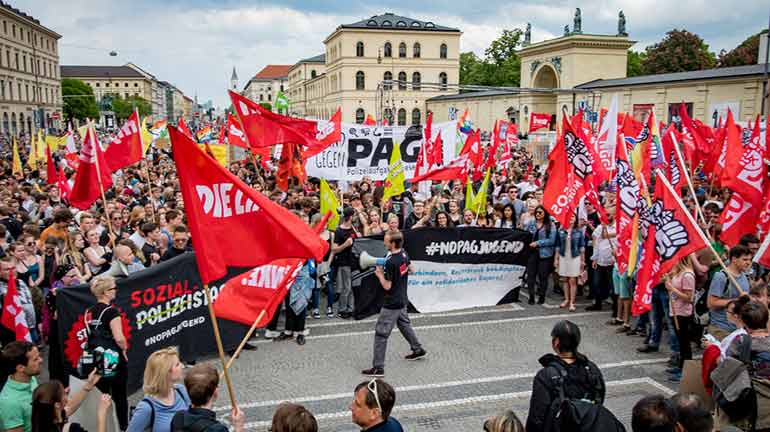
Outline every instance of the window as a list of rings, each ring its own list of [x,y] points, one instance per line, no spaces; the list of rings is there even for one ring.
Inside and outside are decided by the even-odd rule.
[[[439,74],[440,90],[442,90],[442,91],[447,89],[448,80],[447,75],[444,71]]]
[[[19,70],[20,69],[19,64],[19,54],[17,53],[15,53],[15,65],[17,70]]]
[[[0,80],[0,97],[1,99],[5,99],[5,82],[4,80]]]
[[[399,72],[398,79],[399,83],[398,84],[398,89],[401,90],[406,90],[406,82],[407,80],[406,73],[402,71],[403,72]]]
[[[129,83],[125,82],[127,83],[124,83],[124,87],[129,87]]]
[[[364,57],[364,46],[363,42],[359,41],[356,45],[356,56],[359,57]]]
[[[22,67],[24,72],[28,71],[27,70],[27,60],[26,56],[22,56]]]
[[[9,69],[11,66],[11,61],[10,50],[6,51],[6,58],[7,60],[6,65]]]
[[[14,25],[12,25],[12,35],[15,39],[16,35],[16,26]]]
[[[406,45],[403,41],[399,46],[399,58],[406,58]]]
[[[270,94],[266,95],[268,96],[268,101],[271,101],[272,99],[272,95]]]
[[[386,108],[384,109],[383,118],[387,120],[388,124],[392,125],[393,123],[393,114],[391,109],[390,108]]]
[[[134,87],[138,87],[138,83],[134,83]]]
[[[109,83],[105,83],[105,87],[110,87],[110,83],[108,82]]]
[[[442,43],[440,47],[440,58],[442,59],[446,59],[447,57],[447,45]]]
[[[282,91],[284,91],[284,86],[282,83],[280,86],[280,91],[284,92]]]
[[[403,107],[398,110],[398,125],[401,126],[405,126],[406,124],[406,111]]]
[[[29,101],[30,100],[29,91],[29,85],[25,85],[25,100]]]
[[[5,34],[9,33],[7,31],[7,22],[5,21],[3,21],[3,30],[4,34]]]
[[[415,125],[420,125],[421,123],[421,113],[419,109],[415,107],[412,111],[412,124]]]
[[[383,86],[384,90],[391,90],[392,88],[392,73],[389,71],[385,71],[383,77],[383,82],[384,80]]]
[[[100,83],[97,82],[95,85],[97,86],[95,87],[100,87]]]
[[[262,94],[261,93],[259,97],[260,101],[261,101],[265,100],[263,99],[264,95]]]
[[[413,57],[416,58],[420,58],[420,49],[421,47],[419,43],[417,42],[415,42],[413,46]]]
[[[416,91],[419,91],[421,87],[421,76],[419,72],[414,72],[412,78],[412,89]]]
[[[390,42],[386,42],[384,46],[384,57],[392,57],[392,46]]]
[[[356,73],[355,79],[356,85],[356,90],[364,90],[365,88],[365,76],[363,71],[359,71],[357,72]]]
[[[311,79],[316,78],[317,74],[316,70],[311,70]]]
[[[357,124],[363,124],[365,118],[365,114],[364,109],[360,108],[359,107],[356,111],[356,120],[355,120]]]

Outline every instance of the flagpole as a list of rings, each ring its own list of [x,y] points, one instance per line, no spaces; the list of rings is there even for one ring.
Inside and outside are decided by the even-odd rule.
[[[145,164],[143,171],[145,175],[147,183],[147,192],[148,200],[151,204],[152,214],[153,219],[159,222],[157,218],[156,211],[154,204],[152,201],[152,187],[150,178],[149,173],[149,167],[145,157],[144,151],[144,147],[141,120],[138,113],[138,109],[135,108],[135,113],[137,118],[140,123],[137,126],[139,130],[140,145],[142,146],[142,150],[143,157]]]
[[[204,283],[203,287],[208,305],[210,315],[216,343],[221,363],[223,367],[223,373],[231,402],[233,408],[237,408],[237,403],[231,380],[225,360],[224,351],[219,330],[215,312],[214,310],[212,297],[208,283]]]
[[[246,344],[256,329],[258,324],[266,314],[267,310],[263,308],[262,310],[237,348],[236,350],[227,363],[225,367],[226,370],[230,368],[232,364],[239,355]]]
[[[98,151],[101,151],[100,145],[94,131],[92,122],[88,119],[88,128],[86,134],[91,133],[92,134],[94,149],[94,157],[98,183],[105,210],[106,212],[107,202],[103,185],[100,172],[99,159]],[[111,221],[111,215],[106,214],[106,217],[109,233],[113,233]],[[115,239],[108,235],[112,249],[115,250]],[[114,234],[117,238],[117,233]]]
[[[700,216],[701,220],[706,227],[707,223],[701,209],[696,196],[694,189],[694,187],[680,151],[678,147],[678,143],[673,132],[670,132],[673,145],[679,161],[683,168],[684,174],[688,184],[689,189],[693,199],[696,204],[696,211],[698,216]]]
[[[656,176],[667,188],[677,202],[680,207],[684,210],[683,213],[686,214],[688,219],[711,251],[729,279],[739,292],[741,296],[746,295],[746,294],[740,286],[737,281],[729,270],[720,256],[711,243],[708,237],[704,233],[691,214],[687,211],[686,207],[679,196],[675,192],[663,173],[659,169],[655,169]]]

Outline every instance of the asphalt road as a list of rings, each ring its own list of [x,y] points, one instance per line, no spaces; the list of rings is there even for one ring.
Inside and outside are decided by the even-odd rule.
[[[413,362],[402,360],[410,349],[397,330],[390,337],[384,379],[397,388],[397,402],[393,414],[410,431],[462,431],[481,430],[485,418],[511,408],[525,422],[532,379],[540,368],[537,359],[551,350],[549,334],[553,324],[562,319],[570,319],[580,326],[582,334],[581,351],[600,366],[607,383],[607,405],[628,427],[633,404],[643,396],[662,393],[673,394],[677,387],[666,380],[668,352],[649,354],[638,354],[635,349],[643,341],[640,337],[615,334],[615,328],[604,325],[610,312],[584,312],[587,301],[578,299],[578,312],[570,313],[558,307],[559,298],[549,298],[545,306],[527,305],[525,296],[524,303],[435,314],[412,315],[413,325],[419,338],[429,354],[424,360]],[[357,427],[351,423],[348,406],[353,396],[353,388],[365,378],[359,372],[371,365],[374,317],[359,322],[323,318],[319,320],[308,319],[310,334],[304,347],[292,341],[273,342],[259,338],[258,350],[244,352],[231,369],[238,404],[246,412],[248,430],[264,431],[268,429],[275,408],[281,401],[292,401],[304,405],[317,417],[322,431],[357,431]],[[229,408],[226,389],[223,384],[217,404],[218,415],[226,417]]]

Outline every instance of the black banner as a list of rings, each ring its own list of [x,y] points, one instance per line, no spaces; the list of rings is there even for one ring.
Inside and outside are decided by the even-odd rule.
[[[150,354],[159,349],[170,346],[178,347],[182,360],[191,361],[217,352],[206,298],[197,269],[194,253],[187,253],[173,259],[136,273],[127,278],[117,279],[117,297],[114,304],[122,315],[124,333],[129,343],[128,356],[128,388],[130,393],[141,387],[145,363]],[[87,284],[60,289],[57,293],[57,306],[65,369],[69,374],[76,375],[75,369],[86,339],[83,317],[85,309],[97,303]],[[225,350],[234,349],[248,330],[247,326],[220,319],[219,326]],[[232,269],[225,278],[209,284],[214,299],[228,279],[245,271]]]
[[[421,309],[450,310],[458,305],[476,306],[500,304],[510,302],[508,292],[521,284],[528,257],[532,251],[529,246],[531,233],[520,230],[465,227],[451,229],[425,228],[403,232],[405,240],[404,247],[416,269],[415,274],[409,276],[410,312],[417,312]],[[362,319],[378,313],[382,302],[383,290],[374,274],[374,268],[362,270],[355,267],[353,271],[352,282],[355,301],[354,319]],[[382,241],[383,235],[358,238],[354,241],[353,250],[357,262],[362,250],[376,257],[385,256],[387,252]]]

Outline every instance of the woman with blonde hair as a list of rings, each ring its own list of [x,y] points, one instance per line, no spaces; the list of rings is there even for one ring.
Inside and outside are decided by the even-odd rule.
[[[369,219],[368,223],[364,227],[364,235],[374,235],[383,233],[388,228],[387,224],[383,223],[381,219],[380,211],[377,207],[368,209],[368,215]]]
[[[78,273],[78,279],[82,282],[88,281],[92,275],[85,256],[82,251],[85,249],[85,240],[82,233],[78,231],[76,232],[70,232],[67,237],[64,247],[64,254],[62,255],[60,264],[69,264],[75,267]]]
[[[392,213],[388,216],[387,223],[387,230],[390,231],[398,231],[399,229],[399,220],[398,216]]]
[[[677,339],[679,341],[680,353],[677,367],[668,370],[671,374],[669,380],[673,382],[681,381],[683,364],[685,360],[692,360],[691,342],[694,331],[693,299],[696,281],[691,256],[687,256],[677,262],[665,278],[665,286],[669,293],[670,299],[670,313],[674,320]]]
[[[483,430],[486,432],[524,432],[524,426],[512,410],[507,410],[500,415],[487,419],[484,423]]]
[[[174,347],[167,347],[154,352],[149,357],[146,362],[143,380],[143,388],[144,396],[137,405],[128,427],[128,432],[142,432],[146,430],[165,432],[170,431],[172,418],[176,412],[188,409],[191,403],[185,386],[181,383],[183,379],[183,366],[179,358],[178,350]]]

